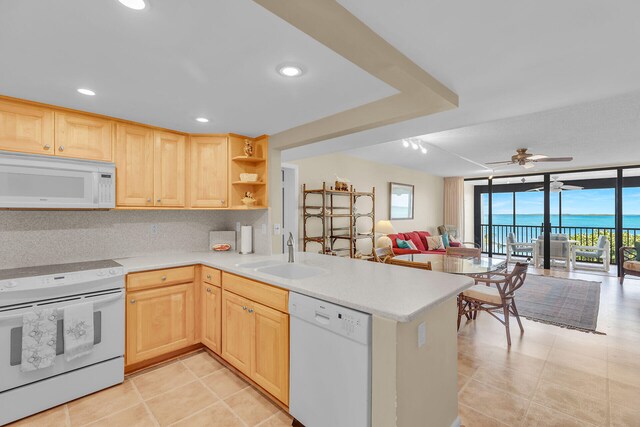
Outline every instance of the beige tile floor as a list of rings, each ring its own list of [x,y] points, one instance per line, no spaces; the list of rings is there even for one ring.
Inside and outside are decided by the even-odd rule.
[[[524,320],[525,333],[521,337],[517,328],[512,332],[513,346],[508,350],[502,324],[485,314],[480,314],[477,320],[462,325],[458,338],[459,348],[459,410],[464,427],[490,426],[640,426],[640,280],[628,278],[624,286],[618,285],[617,278],[601,273],[569,273],[554,271],[545,274],[603,282],[598,329],[608,335],[589,334]],[[274,427],[291,425],[291,418],[241,379],[206,353],[201,352],[127,378],[123,384],[71,402],[21,421],[15,426],[166,426],[251,426]],[[540,269],[531,273],[544,274]]]
[[[291,426],[292,420],[288,415],[258,392],[246,382],[219,363],[206,352],[199,352],[127,377],[124,383],[57,407],[15,423],[10,426],[56,427],[60,426],[123,427],[169,426],[210,427],[278,427]]]
[[[607,335],[590,334],[524,320],[525,333],[521,336],[516,324],[512,329],[513,347],[507,348],[504,327],[496,320],[485,314],[480,314],[477,320],[462,324],[458,339],[459,347],[458,363],[459,369],[459,409],[464,427],[492,426],[640,426],[640,280],[628,277],[622,287],[616,278],[605,273],[583,272],[545,271],[532,269],[530,273],[597,281],[602,281],[598,330]]]

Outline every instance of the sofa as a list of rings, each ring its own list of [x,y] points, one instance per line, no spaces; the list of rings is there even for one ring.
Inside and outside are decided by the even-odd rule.
[[[439,250],[428,250],[427,239],[431,234],[426,231],[411,231],[413,232],[389,234],[387,235],[392,243],[392,248],[394,255],[415,254],[446,254],[446,248]],[[417,250],[401,248],[398,247],[396,239],[409,240],[414,243],[417,248]],[[452,246],[457,246],[461,244],[454,243]]]

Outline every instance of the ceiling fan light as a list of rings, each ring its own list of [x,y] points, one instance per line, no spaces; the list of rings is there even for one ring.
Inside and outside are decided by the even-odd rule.
[[[416,145],[416,143],[412,141],[411,144],[412,149],[417,150],[419,147],[417,143]]]
[[[526,163],[522,165],[525,169],[535,168],[535,164],[533,163]]]
[[[426,149],[428,148],[422,147],[421,146],[421,150],[422,154],[425,154],[426,155],[428,150]]]
[[[405,138],[404,140],[403,138],[402,143],[405,148],[408,148],[409,147],[409,143]]]

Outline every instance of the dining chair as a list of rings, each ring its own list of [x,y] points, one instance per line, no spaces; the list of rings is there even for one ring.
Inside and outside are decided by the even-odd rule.
[[[624,279],[626,275],[640,276],[640,261],[638,260],[637,251],[635,247],[625,246],[620,248],[619,255],[619,261],[623,264],[619,281],[621,285],[624,284]]]
[[[457,247],[448,247],[446,250],[446,255],[450,256],[454,256],[481,259],[481,248]]]
[[[510,347],[511,341],[509,321],[510,315],[515,316],[522,334],[524,331],[515,301],[515,293],[525,282],[528,264],[518,262],[510,273],[495,273],[471,275],[475,280],[475,285],[468,289],[458,296],[458,317],[457,326],[459,330],[462,316],[470,320],[477,318],[478,312],[485,311],[502,323],[506,327],[507,342]],[[494,313],[502,311],[503,320]]]
[[[376,248],[373,253],[375,261],[381,263],[385,263],[390,259],[394,257],[393,249],[389,246],[386,247]]]
[[[430,261],[424,262],[420,262],[403,260],[391,257],[385,262],[388,264],[395,265],[432,271],[432,265]]]
[[[569,242],[568,237],[564,234],[550,234],[550,257],[551,261],[559,261],[563,263],[565,271],[569,271],[571,262],[571,242]],[[540,267],[544,258],[544,236],[540,235],[536,242],[534,253],[534,267]]]

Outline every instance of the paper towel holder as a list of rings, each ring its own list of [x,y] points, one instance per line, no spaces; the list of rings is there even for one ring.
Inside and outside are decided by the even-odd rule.
[[[239,253],[243,255],[252,254],[253,252],[253,226],[241,226],[240,231],[238,249],[239,247]]]

